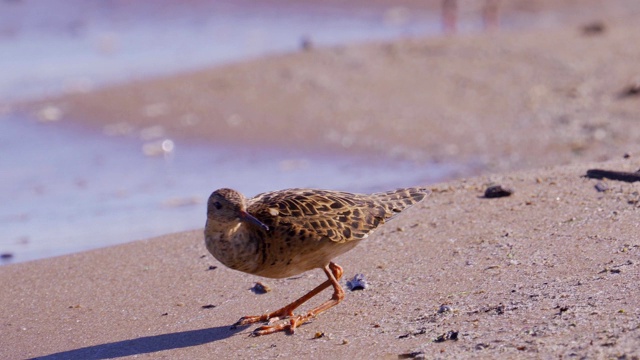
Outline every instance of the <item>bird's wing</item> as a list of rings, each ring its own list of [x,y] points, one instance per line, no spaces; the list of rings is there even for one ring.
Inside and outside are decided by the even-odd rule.
[[[404,201],[405,197],[394,195],[397,191],[367,195],[334,191],[302,189],[290,189],[261,194],[249,200],[247,211],[271,228],[271,231],[278,231],[283,236],[301,236],[313,238],[326,238],[339,243],[366,238],[376,228],[390,218],[412,204],[422,199],[425,194],[410,202]]]

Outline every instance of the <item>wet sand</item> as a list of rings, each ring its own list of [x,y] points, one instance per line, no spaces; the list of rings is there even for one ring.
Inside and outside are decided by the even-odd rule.
[[[583,178],[587,170],[595,167],[635,172],[640,166],[637,83],[640,50],[635,37],[640,27],[628,17],[591,16],[602,24],[604,31],[586,30],[578,23],[554,29],[409,40],[305,51],[46,101],[63,109],[66,119],[91,119],[93,127],[126,123],[139,128],[161,123],[176,136],[218,143],[231,142],[262,146],[298,146],[405,159],[456,161],[479,164],[481,175],[431,186],[434,194],[337,260],[345,269],[345,279],[364,273],[372,287],[364,291],[348,292],[344,302],[290,336],[279,334],[256,338],[247,336],[254,327],[229,329],[240,316],[273,310],[322,282],[320,270],[286,280],[265,280],[274,290],[261,296],[248,290],[259,278],[226,269],[205,252],[201,231],[181,233],[78,254],[0,267],[3,341],[0,358],[107,358],[123,356],[186,358],[206,358],[218,353],[241,358],[347,358],[417,356],[422,352],[427,358],[514,358],[581,357],[598,358],[639,356],[640,326],[638,183]],[[482,198],[485,187],[494,183],[514,188],[513,196],[497,199]],[[456,331],[458,340],[432,341],[448,331]],[[437,313],[443,303],[452,311]]]

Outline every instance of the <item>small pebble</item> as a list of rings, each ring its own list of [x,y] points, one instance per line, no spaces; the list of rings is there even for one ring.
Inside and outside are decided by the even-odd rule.
[[[513,190],[509,188],[503,187],[500,185],[492,185],[494,186],[490,186],[485,190],[484,197],[487,198],[496,198],[505,197],[509,196],[513,194]]]
[[[593,22],[582,27],[582,33],[586,35],[595,35],[603,33],[606,29],[606,27],[604,23],[600,22]]]
[[[453,341],[457,341],[458,339],[458,333],[460,332],[451,330],[447,332],[443,334],[442,334],[435,339],[434,342],[442,342],[450,340]]]
[[[620,92],[619,97],[622,98],[635,97],[640,95],[640,80],[637,80],[632,83],[626,87]]]
[[[608,186],[604,183],[603,182],[599,182],[593,187],[599,192],[604,192],[608,190]]]
[[[271,289],[268,285],[261,282],[256,282],[253,288],[251,289],[254,293],[259,294],[264,294],[271,291]]]

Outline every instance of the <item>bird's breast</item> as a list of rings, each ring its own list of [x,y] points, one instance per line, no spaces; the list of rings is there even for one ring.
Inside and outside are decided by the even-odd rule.
[[[205,228],[205,243],[208,250],[216,259],[226,266],[233,269],[249,273],[255,273],[257,266],[261,263],[260,256],[261,258],[259,240],[248,231],[246,225],[240,222],[229,227],[222,228],[210,226]]]

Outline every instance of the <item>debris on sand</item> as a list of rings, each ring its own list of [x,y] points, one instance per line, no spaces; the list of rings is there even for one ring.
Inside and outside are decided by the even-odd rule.
[[[627,86],[620,92],[618,97],[621,99],[640,96],[640,80],[638,80]]]
[[[513,190],[509,188],[505,187],[501,185],[492,185],[494,186],[490,186],[485,190],[484,197],[487,198],[496,198],[505,197],[509,196],[513,194]]]
[[[439,335],[436,339],[432,340],[437,343],[448,341],[457,341],[459,332],[457,331],[451,330],[441,335]]]
[[[253,286],[251,290],[256,294],[264,294],[271,291],[271,290],[270,286],[261,282],[256,282],[254,286]]]
[[[365,290],[368,286],[368,284],[363,274],[356,274],[353,278],[352,280],[348,280],[347,283],[347,287],[352,291],[361,290]]]
[[[640,181],[640,172],[627,172],[610,170],[596,169],[589,169],[586,173],[585,177],[593,179],[607,179],[628,182],[633,182]]]
[[[604,33],[606,29],[606,27],[604,23],[597,21],[584,25],[582,28],[582,33],[585,35],[598,35]]]

